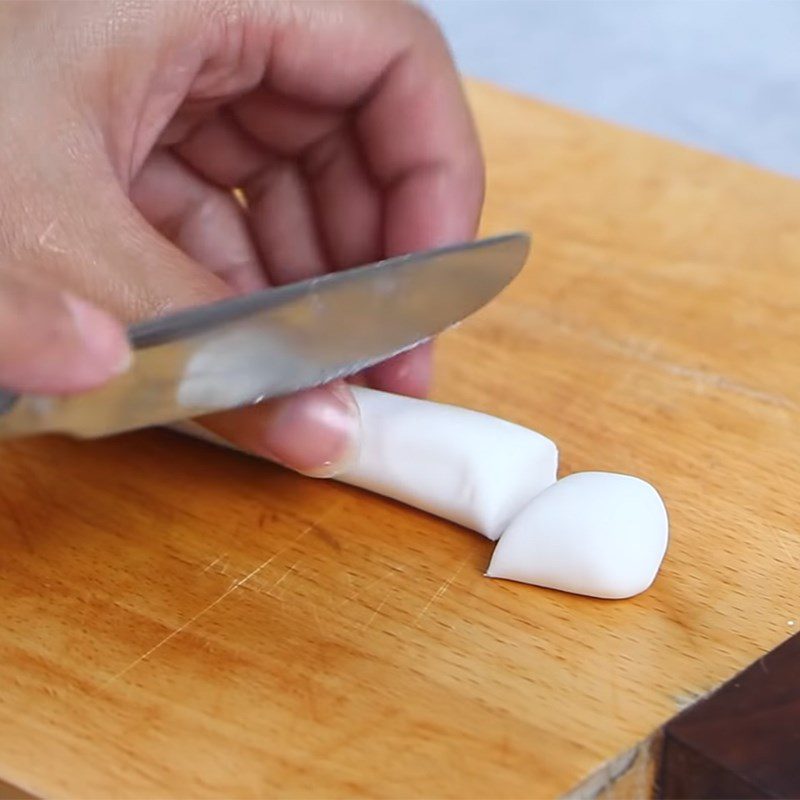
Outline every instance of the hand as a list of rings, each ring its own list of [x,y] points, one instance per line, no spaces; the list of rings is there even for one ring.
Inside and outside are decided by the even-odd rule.
[[[122,323],[419,249],[472,238],[482,204],[483,170],[479,147],[454,66],[437,27],[417,7],[393,2],[155,2],[0,3],[0,119],[0,384],[10,389],[67,392],[102,383],[129,361]],[[333,474],[358,447],[358,416],[348,388],[338,383],[258,406],[209,416],[202,424],[243,448],[314,474]],[[430,379],[430,348],[424,346],[368,371],[370,385],[397,392],[424,396]]]

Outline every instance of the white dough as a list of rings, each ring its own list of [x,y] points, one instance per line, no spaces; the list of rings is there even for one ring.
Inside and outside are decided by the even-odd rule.
[[[644,591],[653,581],[665,554],[668,538],[668,517],[663,501],[655,489],[643,480],[630,476],[600,472],[586,472],[571,475],[555,483],[530,502],[505,530],[495,550],[486,574],[490,577],[503,578],[600,598],[619,599],[630,597]]]
[[[556,481],[558,451],[552,440],[527,428],[473,410],[352,386],[352,390],[360,411],[362,423],[362,446],[356,463],[334,479],[386,496],[462,525],[495,540],[519,511],[535,496]],[[192,421],[173,424],[175,430],[225,446],[232,446]]]
[[[462,525],[496,540],[515,515],[534,497],[556,481],[558,450],[550,439],[524,427],[472,410],[356,387],[352,387],[362,418],[362,447],[356,465],[336,479],[392,498]]]

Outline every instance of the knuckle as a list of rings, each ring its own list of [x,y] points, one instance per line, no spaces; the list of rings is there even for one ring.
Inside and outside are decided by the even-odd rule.
[[[403,9],[411,33],[416,40],[422,39],[429,44],[444,50],[448,49],[445,37],[438,22],[429,10],[417,3],[410,0],[402,0],[399,4]]]

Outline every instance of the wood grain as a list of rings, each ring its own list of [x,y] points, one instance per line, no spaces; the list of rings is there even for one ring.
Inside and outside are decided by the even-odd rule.
[[[800,688],[797,678],[800,671],[800,635],[795,635],[730,681],[711,696],[694,705],[668,724],[664,733],[664,747],[659,777],[659,798],[702,798],[726,800],[750,798],[800,798]]]
[[[658,485],[670,509],[673,537],[663,571],[650,593],[625,603],[596,601],[483,578],[492,544],[454,525],[348,487],[291,475],[268,465],[163,432],[148,432],[90,444],[53,439],[9,444],[0,449],[0,779],[37,794],[91,797],[526,797],[565,794],[641,743],[677,711],[786,638],[800,614],[796,590],[800,548],[796,486],[800,477],[800,185],[789,180],[477,85],[470,86],[490,169],[484,233],[523,227],[535,234],[534,256],[524,274],[498,301],[441,340],[436,397],[503,416],[550,434],[561,446],[563,471],[608,469],[639,474]]]

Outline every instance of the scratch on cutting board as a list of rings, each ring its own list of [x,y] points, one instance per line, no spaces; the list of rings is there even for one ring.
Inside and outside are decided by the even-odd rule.
[[[282,601],[283,598],[274,594],[274,590],[292,573],[299,562],[299,558],[273,583],[265,593]]]
[[[227,558],[228,554],[226,553],[218,556],[209,563],[202,569],[202,573],[206,573],[222,560],[225,559],[223,566],[227,565]]]
[[[797,567],[797,562],[794,556],[790,551],[785,542],[783,538],[783,534],[787,532],[782,530],[777,530],[776,532],[777,536],[776,537],[779,544],[781,548],[784,552],[787,558],[793,567]]]
[[[386,593],[367,621],[361,626],[361,630],[364,631],[370,628],[390,596],[394,593],[396,587],[393,588],[386,592]]]
[[[440,584],[440,585],[429,599],[423,608],[416,617],[414,621],[414,626],[418,627],[422,619],[426,616],[433,604],[443,596],[448,590],[462,570],[466,563],[469,559],[471,554],[468,554],[459,564],[451,576]]]
[[[279,550],[242,578],[233,582],[222,594],[190,618],[164,637],[144,653],[106,681],[102,687],[107,687],[118,680],[149,657],[215,607],[239,588],[243,586],[265,569],[268,565],[307,535],[327,516],[337,507],[334,506],[300,533],[288,544]]]
[[[154,653],[187,628],[202,616],[211,610],[238,588],[254,577],[266,567],[275,556],[262,563],[243,578],[234,582],[218,597],[162,639],[122,670],[105,682],[104,687],[112,684]]]
[[[355,589],[337,606],[337,610],[340,610],[357,598],[377,585],[383,583],[392,577],[397,573],[405,572],[404,568],[397,566],[393,566],[384,574],[380,576],[366,585]],[[352,588],[353,583],[349,573],[346,574]]]
[[[542,323],[546,323],[548,327],[590,343],[610,353],[632,358],[674,376],[691,380],[698,391],[709,389],[726,391],[766,405],[792,410],[800,410],[800,404],[785,396],[760,390],[734,380],[725,375],[694,367],[683,365],[658,356],[655,343],[646,344],[633,340],[628,341],[616,339],[599,330],[575,325],[562,318],[540,311],[530,313],[536,315]]]

